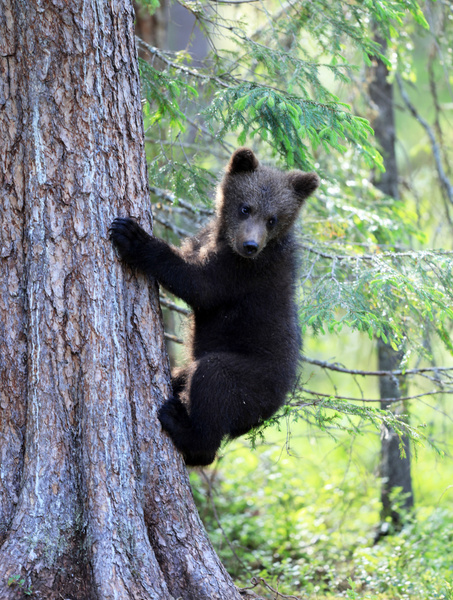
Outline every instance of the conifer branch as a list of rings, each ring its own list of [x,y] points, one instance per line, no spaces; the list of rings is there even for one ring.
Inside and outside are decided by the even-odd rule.
[[[159,214],[154,214],[154,220],[156,221],[166,228],[174,233],[179,237],[187,237],[191,235],[191,233],[177,226],[173,223],[162,218]]]
[[[203,73],[195,69],[186,66],[170,59],[169,54],[147,43],[140,38],[137,38],[137,42],[139,46],[147,50],[152,55],[160,59],[164,64],[180,72],[195,78],[200,79],[206,82],[214,82],[221,87],[228,88],[230,84],[220,78],[207,73]]]
[[[398,73],[396,77],[402,99],[413,116],[422,126],[425,130],[430,140],[434,159],[436,164],[437,171],[441,184],[447,195],[449,202],[453,205],[453,186],[450,181],[445,172],[442,164],[441,151],[437,142],[433,131],[427,122],[418,112],[410,100],[403,86],[402,79]]]
[[[392,371],[366,370],[349,369],[342,366],[338,363],[330,363],[325,361],[321,361],[304,356],[301,361],[326,369],[353,375],[386,377],[412,375],[417,375],[427,373],[453,373],[453,367],[430,367],[410,369],[405,370],[401,369]]]
[[[303,387],[299,387],[298,391],[317,397],[348,401],[370,403],[382,403],[382,398],[375,399],[357,398],[344,396],[333,394],[326,394]],[[453,389],[438,389],[410,396],[391,398],[386,398],[384,403],[395,403],[413,400],[429,396],[432,396],[442,394],[453,394]],[[291,403],[292,407],[298,404]]]
[[[262,1],[260,0],[212,0],[214,3],[219,4],[226,4],[233,5],[242,4],[246,4],[258,2]]]
[[[429,251],[425,250],[417,251],[385,252],[370,254],[353,254],[349,255],[343,254],[331,254],[318,249],[318,248],[301,243],[298,243],[299,248],[303,249],[318,256],[329,260],[340,261],[346,261],[351,260],[355,261],[359,260],[366,261],[379,261],[380,259],[391,258],[400,258],[409,257],[415,260],[423,260],[427,258],[435,258],[440,256],[453,257],[453,251],[445,250],[441,250]]]
[[[201,207],[194,207],[194,205],[188,201],[178,197],[173,193],[168,190],[153,186],[150,186],[150,191],[159,198],[174,204],[180,205],[189,211],[194,214],[200,214],[210,216],[214,214],[214,210]]]

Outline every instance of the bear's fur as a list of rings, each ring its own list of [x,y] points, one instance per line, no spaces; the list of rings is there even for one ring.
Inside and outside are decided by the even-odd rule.
[[[300,343],[294,294],[296,274],[296,248],[292,233],[292,228],[303,202],[320,185],[316,173],[286,172],[260,165],[251,150],[242,147],[232,155],[218,190],[216,216],[198,235],[187,239],[179,249],[149,235],[131,218],[118,218],[111,225],[110,236],[121,258],[130,265],[157,279],[160,284],[193,308],[193,326],[191,344],[191,363],[172,374],[173,395],[159,410],[159,420],[189,465],[206,465],[212,462],[223,439],[242,435],[272,416],[282,404],[295,382]]]

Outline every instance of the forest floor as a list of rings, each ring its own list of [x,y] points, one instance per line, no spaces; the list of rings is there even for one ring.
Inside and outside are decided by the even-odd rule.
[[[405,525],[399,533],[388,529],[388,534],[376,540],[380,528],[389,526],[380,522],[379,435],[371,430],[355,435],[340,431],[323,431],[298,423],[291,426],[291,437],[286,431],[266,430],[266,441],[253,447],[244,439],[226,445],[222,457],[213,468],[191,473],[193,491],[202,517],[218,553],[239,587],[249,587],[253,578],[263,578],[265,582],[255,587],[254,592],[264,599],[295,598],[315,600],[329,600],[336,598],[378,600],[453,600],[453,466],[449,453],[452,430],[450,423],[440,431],[440,418],[436,429],[445,452],[443,457],[429,447],[418,447],[412,466],[415,506],[413,513],[405,516]],[[396,508],[401,501],[396,492],[394,500]]]

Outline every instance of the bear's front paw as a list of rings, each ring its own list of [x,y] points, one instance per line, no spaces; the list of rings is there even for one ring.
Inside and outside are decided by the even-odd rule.
[[[150,237],[141,226],[132,219],[127,218],[116,218],[112,223],[109,229],[109,236],[121,259],[132,264],[143,247],[149,241]]]

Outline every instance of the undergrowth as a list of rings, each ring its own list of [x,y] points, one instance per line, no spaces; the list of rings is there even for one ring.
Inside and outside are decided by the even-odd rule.
[[[379,600],[453,600],[453,563],[450,550],[453,543],[453,513],[448,505],[449,487],[443,483],[452,477],[446,471],[440,479],[436,505],[428,501],[432,494],[423,494],[423,476],[418,476],[418,504],[413,514],[406,517],[406,523],[401,532],[392,532],[376,541],[380,519],[379,490],[380,482],[375,474],[376,446],[358,445],[352,452],[347,440],[342,444],[304,438],[297,445],[297,456],[290,456],[277,444],[261,446],[252,452],[245,443],[237,442],[226,447],[224,455],[214,470],[192,472],[191,477],[196,502],[211,539],[222,561],[239,587],[250,587],[251,578],[263,579],[274,591],[261,585],[254,588],[255,593],[264,598],[281,598],[275,592],[292,597],[322,600],[337,598]],[[401,501],[396,493],[394,503]]]

